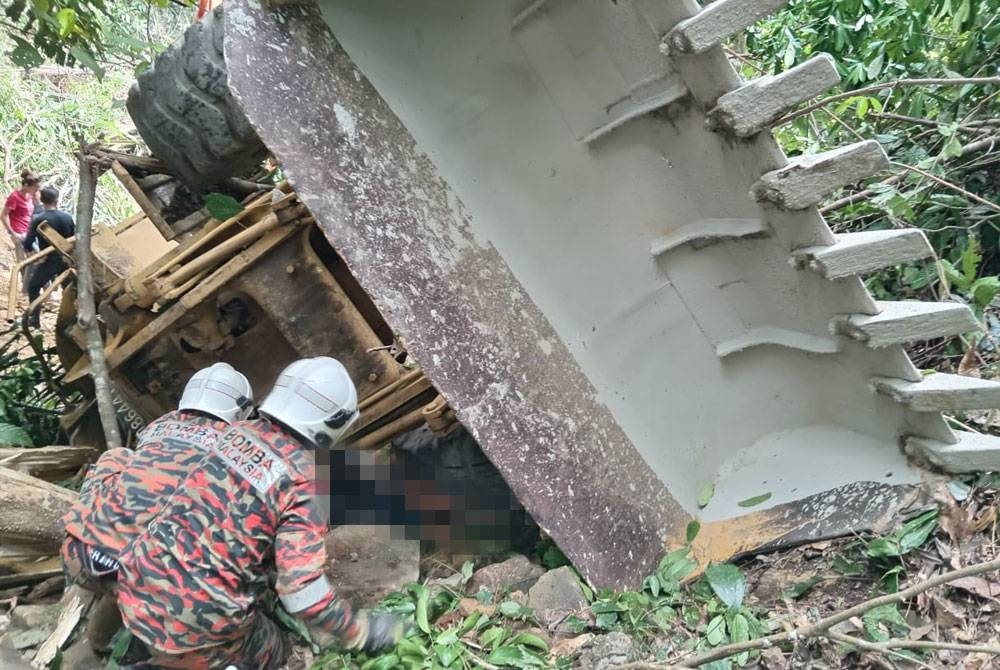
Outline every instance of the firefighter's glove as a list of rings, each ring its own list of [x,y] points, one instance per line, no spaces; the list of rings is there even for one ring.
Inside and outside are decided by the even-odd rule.
[[[377,652],[393,648],[399,641],[403,639],[412,627],[412,623],[395,614],[369,612],[368,617],[368,633],[363,648],[367,652]]]

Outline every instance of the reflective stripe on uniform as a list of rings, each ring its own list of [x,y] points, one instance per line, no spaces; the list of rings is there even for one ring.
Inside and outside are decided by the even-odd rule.
[[[292,614],[303,611],[322,601],[325,598],[332,594],[332,589],[326,576],[324,574],[298,591],[288,594],[280,595],[279,597],[282,604],[287,611]]]

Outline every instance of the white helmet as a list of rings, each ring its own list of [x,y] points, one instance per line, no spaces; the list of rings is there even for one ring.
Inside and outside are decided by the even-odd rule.
[[[284,369],[275,382],[274,386],[259,407],[260,413],[275,420],[296,431],[303,437],[319,447],[329,448],[339,441],[358,417],[356,388],[344,366],[332,357],[316,357],[296,361]]]
[[[253,406],[253,396],[250,384],[246,377],[225,362],[218,362],[195,373],[186,385],[178,406],[179,410],[197,410],[213,416],[228,423],[247,418]]]

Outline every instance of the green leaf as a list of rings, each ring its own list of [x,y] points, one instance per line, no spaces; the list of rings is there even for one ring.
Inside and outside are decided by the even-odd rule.
[[[924,544],[937,525],[938,509],[932,509],[910,520],[899,529],[890,535],[883,538],[878,538],[869,543],[867,550],[868,556],[875,558],[896,557],[904,555]]]
[[[887,604],[868,611],[862,617],[865,634],[871,640],[877,642],[885,641],[893,637],[905,636],[910,628],[898,610],[896,604]]]
[[[881,72],[885,57],[885,52],[880,52],[868,65],[866,69],[866,73],[869,79],[875,79]]]
[[[952,135],[946,143],[941,152],[941,157],[944,159],[954,158],[962,155],[962,145],[957,135]]]
[[[750,633],[749,622],[743,614],[737,613],[732,618],[729,624],[731,642],[735,643],[746,642],[750,640]],[[741,666],[746,664],[749,659],[749,652],[743,652],[735,657],[736,664]]]
[[[689,544],[693,542],[697,536],[701,528],[701,524],[697,520],[693,520],[687,524],[686,531],[686,542]]]
[[[543,639],[536,635],[529,633],[521,633],[516,635],[508,641],[508,645],[523,645],[537,649],[543,652],[547,652],[549,648],[548,644]]]
[[[363,670],[393,670],[400,662],[400,658],[395,654],[390,653],[390,654],[373,659],[362,666]]]
[[[742,605],[745,594],[746,586],[745,578],[737,567],[728,563],[712,563],[705,569],[705,577],[714,592],[725,605],[731,609],[738,609]]]
[[[436,645],[433,648],[441,665],[448,667],[458,658],[459,654],[457,648],[450,646],[443,646]]]
[[[491,627],[482,632],[479,636],[479,642],[482,646],[487,647],[494,648],[500,644],[505,640],[509,632],[505,629],[500,627]]]
[[[59,10],[55,16],[57,22],[59,26],[59,38],[66,38],[76,25],[77,15],[75,10],[67,7]]]
[[[977,277],[980,264],[982,260],[982,255],[980,251],[980,246],[978,238],[970,236],[965,249],[962,253],[960,259],[962,273],[967,281],[966,287],[971,285],[972,281]]]
[[[945,278],[951,287],[962,291],[967,290],[971,283],[956,268],[951,262],[945,259],[940,259],[938,262],[941,268]]]
[[[901,530],[900,537],[900,547],[904,555],[905,554],[923,545],[937,526],[938,511],[936,508],[916,517],[904,525]]]
[[[794,600],[800,598],[822,580],[818,575],[814,575],[803,581],[797,582],[787,589],[782,592],[782,597],[787,599]]]
[[[740,501],[738,505],[745,508],[753,507],[769,500],[772,496],[772,492],[768,492]]]
[[[26,431],[19,427],[8,423],[0,423],[0,445],[9,445],[29,447],[34,446],[31,438]]]
[[[212,192],[205,195],[205,207],[212,217],[221,221],[227,220],[239,214],[243,209],[241,204],[234,198],[228,195]]]
[[[536,654],[527,650],[522,647],[506,646],[502,646],[493,651],[486,661],[494,665],[507,666],[520,669],[545,667],[547,664],[545,660]]]
[[[428,618],[429,611],[430,591],[425,587],[418,584],[412,584],[410,588],[414,592],[417,597],[415,616],[416,622],[420,630],[426,634],[430,634],[431,630]]]
[[[849,560],[842,555],[838,554],[834,556],[831,566],[832,569],[841,574],[848,576],[855,576],[864,574],[865,570],[863,564]]]
[[[613,612],[607,612],[609,613],[598,614],[595,619],[595,623],[598,628],[609,629],[615,626],[618,621],[618,614]]]
[[[1000,292],[1000,277],[994,276],[988,276],[977,279],[970,288],[970,292],[975,303],[980,309],[986,308]]]
[[[530,610],[515,601],[509,600],[500,604],[499,610],[502,615],[511,618],[516,618],[524,616],[526,609],[530,614]]]
[[[461,570],[462,578],[462,583],[463,585],[469,581],[473,575],[473,571],[474,565],[472,561],[467,561],[463,563]]]
[[[34,68],[44,63],[45,59],[32,44],[19,37],[11,36],[16,45],[9,54],[10,59],[15,65],[25,68]]]
[[[457,632],[459,636],[463,635],[475,628],[482,616],[481,612],[476,611],[469,614],[464,620],[462,625]]]
[[[548,569],[552,569],[572,564],[569,560],[556,544],[552,543],[547,546],[541,558],[541,564]]]
[[[654,598],[659,597],[660,591],[660,583],[658,577],[655,575],[651,575],[645,579],[645,586],[650,592]]]
[[[699,492],[697,503],[700,509],[707,506],[711,500],[714,494],[715,487],[714,483],[710,482],[703,485]]]
[[[682,547],[667,554],[661,561],[657,570],[657,575],[661,582],[661,588],[666,591],[673,590],[679,581],[690,574],[698,566],[697,562],[690,558],[690,548]]]
[[[99,64],[92,53],[80,47],[74,46],[69,48],[69,52],[72,57],[92,71],[99,79],[103,78],[105,71]]]
[[[723,642],[725,638],[726,628],[726,623],[724,615],[718,615],[711,620],[706,627],[705,636],[707,643],[711,646],[717,646]]]
[[[117,670],[120,662],[127,652],[132,640],[132,634],[126,629],[122,627],[114,636],[111,641],[111,650],[108,661],[107,670]]]

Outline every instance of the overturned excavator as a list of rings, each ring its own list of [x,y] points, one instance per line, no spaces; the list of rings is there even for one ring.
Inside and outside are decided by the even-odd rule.
[[[976,331],[979,323],[962,303],[875,302],[860,280],[868,272],[934,255],[921,231],[893,229],[834,236],[815,207],[827,194],[884,170],[888,158],[875,140],[788,161],[769,133],[771,123],[839,81],[835,64],[824,54],[777,76],[742,82],[719,45],[784,4],[781,0],[718,0],[702,9],[692,0],[322,0],[314,2],[227,0],[138,78],[128,108],[154,155],[193,193],[224,189],[273,154],[294,190],[244,196],[244,222],[165,216],[143,236],[174,245],[161,259],[134,263],[107,283],[103,307],[116,386],[133,406],[157,397],[167,407],[198,361],[223,359],[270,374],[296,355],[326,353],[344,358],[370,408],[391,395],[391,405],[369,413],[382,433],[353,443],[368,448],[425,425],[424,416],[461,423],[531,515],[593,584],[604,586],[635,585],[698,519],[694,550],[702,561],[878,526],[908,506],[928,472],[995,468],[1000,462],[996,438],[950,429],[940,412],[1000,406],[1000,383],[946,374],[921,375],[904,353],[904,343]],[[156,191],[155,174],[132,168],[139,190]]]

